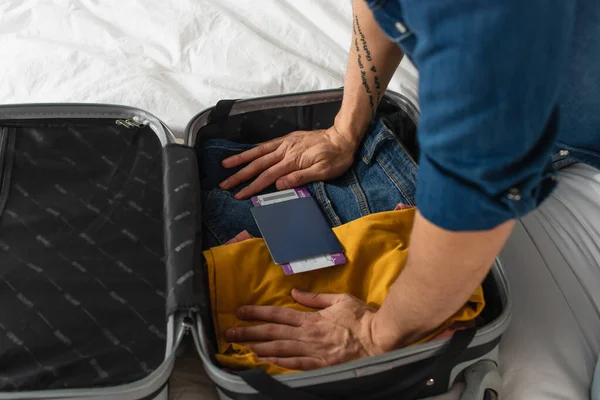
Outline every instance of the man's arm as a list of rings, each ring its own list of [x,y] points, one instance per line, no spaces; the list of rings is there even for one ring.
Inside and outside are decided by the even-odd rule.
[[[428,221],[418,212],[412,230],[408,260],[401,275],[392,286],[383,304],[375,316],[371,326],[374,343],[385,352],[414,343],[438,327],[464,305],[485,277],[512,230],[514,226],[514,220],[509,221],[491,230],[471,232],[453,232],[442,229]]]
[[[573,16],[572,2],[560,0],[534,0],[524,3],[518,0],[489,1],[484,4],[475,0],[406,3],[403,14],[411,23],[411,28],[421,36],[412,56],[420,72],[419,98],[422,113],[419,128],[420,159],[416,202],[418,210],[412,233],[407,264],[373,320],[373,340],[386,350],[412,343],[440,325],[458,310],[483,280],[514,226],[514,220],[537,208],[554,187],[549,159],[557,129],[556,108],[559,98],[562,73],[568,60],[568,49]]]
[[[419,171],[416,201],[418,211],[411,236],[407,265],[392,287],[382,306],[376,312],[363,303],[346,295],[291,293],[295,300],[308,307],[326,309],[319,313],[299,313],[276,307],[243,307],[239,314],[242,319],[269,321],[276,324],[234,329],[227,334],[230,340],[268,342],[251,348],[274,363],[300,369],[315,368],[376,354],[411,343],[435,329],[462,306],[484,278],[511,231],[514,220],[537,208],[553,188],[550,154],[556,135],[556,107],[560,94],[560,81],[566,63],[573,16],[573,3],[566,0],[492,0],[485,2],[474,0],[404,2],[403,14],[418,38],[412,57],[420,73],[419,94],[421,117],[419,125]]]
[[[401,49],[387,38],[375,20],[364,0],[353,0],[353,32],[344,83],[344,93],[341,108],[335,120],[335,126],[339,132],[345,133],[358,145],[375,113],[378,105],[389,83],[403,56]]]
[[[352,165],[354,154],[374,115],[381,98],[403,56],[402,52],[398,46],[388,40],[363,0],[353,0],[353,33],[349,52],[342,105],[335,119],[333,126],[326,130],[293,132],[283,137],[266,142],[250,150],[223,160],[223,167],[231,168],[250,163],[219,185],[223,189],[228,190],[250,179],[255,180],[236,194],[236,198],[241,199],[248,197],[275,183],[279,190],[301,186],[313,181],[334,179],[343,174]]]

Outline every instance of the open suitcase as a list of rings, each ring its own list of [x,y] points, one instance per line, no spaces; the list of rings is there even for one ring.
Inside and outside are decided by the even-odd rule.
[[[463,400],[496,399],[501,391],[497,364],[499,339],[509,321],[510,305],[507,281],[498,261],[484,283],[486,305],[483,315],[485,323],[476,333],[456,334],[452,339],[436,341],[325,369],[273,377],[257,371],[227,372],[214,363],[213,335],[206,279],[202,266],[202,228],[199,178],[210,171],[199,171],[202,144],[208,139],[220,137],[243,143],[258,143],[293,131],[325,128],[331,124],[341,102],[342,89],[242,100],[225,100],[197,115],[187,126],[183,145],[178,144],[167,126],[154,116],[142,110],[120,106],[88,104],[15,105],[0,107],[0,399],[166,399],[167,385],[177,352],[186,337],[192,339],[209,376],[217,385],[221,399],[417,399],[443,393],[460,377],[467,382]],[[404,145],[417,157],[416,126],[419,110],[399,93],[387,92],[378,111],[394,124]]]

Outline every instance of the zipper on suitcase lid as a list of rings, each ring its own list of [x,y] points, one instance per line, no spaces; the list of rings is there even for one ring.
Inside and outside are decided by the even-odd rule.
[[[118,125],[123,126],[127,128],[140,128],[148,125],[149,122],[146,120],[141,120],[141,118],[135,116],[129,119],[117,119],[114,124]]]
[[[98,118],[63,118],[49,119],[45,118],[41,119],[23,120],[12,119],[10,120],[0,120],[0,126],[34,126],[41,123],[54,124],[66,123],[81,124],[100,123],[105,124],[108,122],[128,128],[141,128],[148,125],[149,121],[140,119],[142,118],[136,116],[126,119]]]

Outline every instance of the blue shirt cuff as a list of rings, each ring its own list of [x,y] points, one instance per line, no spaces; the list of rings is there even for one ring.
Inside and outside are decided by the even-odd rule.
[[[416,202],[419,212],[430,222],[444,229],[452,231],[476,231],[489,230],[511,219],[522,217],[539,206],[549,195],[556,185],[556,175],[550,164],[539,176],[531,177],[499,193],[487,193],[484,188],[462,179],[439,167],[427,156],[420,157]]]

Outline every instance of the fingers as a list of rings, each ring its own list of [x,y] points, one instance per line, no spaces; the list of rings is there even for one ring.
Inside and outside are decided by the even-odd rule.
[[[326,365],[320,359],[311,357],[294,357],[290,358],[270,357],[261,358],[261,360],[269,363],[277,365],[284,368],[295,370],[309,370],[321,368]]]
[[[309,349],[306,343],[295,340],[275,340],[275,341],[252,344],[247,344],[246,346],[260,357],[286,357],[309,356]]]
[[[248,180],[269,168],[276,164],[282,160],[282,156],[272,152],[261,157],[253,161],[247,166],[242,169],[238,172],[227,179],[220,184],[221,189],[227,190],[239,184]]]
[[[306,292],[294,289],[292,291],[292,296],[296,302],[310,308],[323,309],[331,306],[336,303],[340,300],[344,298],[345,294],[330,294],[322,293]]]
[[[272,306],[247,306],[239,308],[237,313],[238,317],[243,320],[260,321],[289,325],[290,326],[300,326],[305,319],[310,317],[308,315],[317,315],[314,313],[307,313],[287,308]]]
[[[247,327],[240,327],[228,329],[225,334],[225,337],[228,342],[251,342],[258,341],[256,342],[278,340],[293,340],[297,335],[296,328],[287,325],[273,324],[264,324],[260,325]]]
[[[289,161],[283,160],[262,173],[250,184],[238,192],[235,196],[236,199],[244,199],[257,193],[274,183],[280,177],[292,171],[295,167]],[[262,158],[269,157],[266,156]]]
[[[323,174],[322,167],[318,165],[313,165],[306,169],[296,171],[292,172],[287,175],[283,176],[276,181],[276,185],[278,190],[284,190],[299,187],[308,183],[316,181],[321,180]]]
[[[236,155],[227,158],[222,161],[223,167],[228,168],[233,168],[243,164],[248,163],[254,160],[264,156],[275,151],[283,140],[283,138],[280,138],[261,144],[253,148]]]

